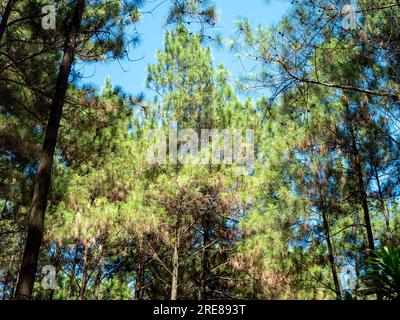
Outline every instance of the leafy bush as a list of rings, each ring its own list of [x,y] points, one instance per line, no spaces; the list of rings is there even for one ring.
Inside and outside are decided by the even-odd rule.
[[[400,300],[400,246],[390,245],[387,247],[372,251],[370,257],[367,261],[367,268],[365,276],[363,277],[365,281],[365,287],[362,291],[367,294],[376,294],[384,299],[395,300]]]

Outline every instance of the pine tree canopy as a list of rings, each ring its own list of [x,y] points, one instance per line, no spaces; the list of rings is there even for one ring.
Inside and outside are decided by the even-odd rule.
[[[278,1],[250,4],[240,1],[174,0],[68,0],[0,0],[0,297],[4,300],[276,300],[400,300],[400,0],[297,0],[282,5],[282,15],[274,12]],[[144,84],[140,91],[133,87],[134,79]],[[151,39],[154,30],[164,38]],[[118,85],[128,78],[132,86]],[[151,25],[148,21],[158,21],[162,26]]]

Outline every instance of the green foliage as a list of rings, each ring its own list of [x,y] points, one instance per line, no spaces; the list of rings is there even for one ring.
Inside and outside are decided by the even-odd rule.
[[[216,23],[216,8],[208,1],[171,1],[163,49],[156,52],[155,62],[148,66],[147,88],[155,93],[152,99],[130,97],[106,79],[102,91],[78,85],[79,74],[74,72],[67,92],[53,169],[37,280],[41,278],[41,267],[50,264],[56,266],[58,290],[44,290],[37,281],[34,288],[34,299],[338,299],[352,300],[376,298],[399,299],[400,274],[399,155],[399,101],[398,20],[391,17],[399,13],[399,6],[383,0],[380,8],[371,0],[356,1],[360,26],[345,32],[335,11],[344,1],[295,1],[284,18],[275,26],[253,28],[248,18],[237,23],[237,36],[229,43],[237,56],[248,69],[238,83],[231,81],[229,69],[213,63],[212,49],[204,41],[208,28]],[[11,13],[12,21],[0,43],[0,287],[3,300],[13,298],[23,246],[40,150],[55,84],[63,41],[72,7],[63,2],[59,4],[57,29],[44,34],[37,19],[31,19],[26,13],[38,14],[45,1],[17,1]],[[236,164],[148,163],[147,154],[152,142],[148,137],[154,128],[167,133],[174,121],[178,129],[192,129],[198,134],[203,129],[253,129],[255,133],[255,163],[250,169]],[[88,1],[76,52],[77,61],[87,62],[125,58],[127,46],[139,42],[136,24],[141,21],[143,1]],[[265,89],[257,100],[242,95],[254,89]],[[369,250],[378,245],[385,248]]]
[[[370,251],[370,257],[366,262],[367,266],[365,271],[366,273],[364,277],[365,283],[365,288],[361,289],[364,294],[374,294],[388,300],[400,300],[400,247],[392,244],[387,247],[378,250]]]

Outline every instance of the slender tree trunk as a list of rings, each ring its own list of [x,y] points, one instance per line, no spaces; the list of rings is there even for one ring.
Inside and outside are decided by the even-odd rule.
[[[73,263],[69,279],[69,287],[67,295],[67,300],[70,300],[72,296],[73,292],[73,284],[75,275],[75,271],[78,257],[78,241],[76,241],[74,247],[74,254]]]
[[[331,242],[330,229],[328,221],[327,212],[327,206],[324,205],[326,204],[322,204],[322,211],[323,221],[324,231],[326,239],[328,250],[328,257],[331,269],[334,282],[335,290],[337,297],[337,298],[341,299],[341,292],[340,285],[337,273],[337,269],[334,257],[333,247]]]
[[[98,300],[100,291],[100,287],[102,272],[101,266],[103,259],[104,245],[101,245],[98,263],[97,266],[97,272],[95,280],[95,289],[94,296],[96,300]]]
[[[17,273],[16,277],[12,279],[12,284],[10,290],[10,298],[8,299],[12,300],[14,299],[16,291],[16,286],[18,282],[18,280],[19,274]],[[18,261],[19,260],[21,259],[17,257]]]
[[[16,286],[17,281],[14,281],[14,279],[11,285],[10,290],[9,300],[12,300],[14,298],[14,294]]]
[[[95,287],[94,296],[95,300],[98,300],[99,298],[100,289],[101,275],[101,271],[100,267],[97,271],[97,274],[95,280]]]
[[[176,300],[177,298],[178,277],[179,261],[178,244],[175,244],[174,246],[173,257],[172,266],[173,264],[172,275],[171,295],[170,299],[172,300]]]
[[[142,295],[143,279],[143,275],[142,264],[139,262],[136,267],[136,273],[135,292],[135,299],[138,300],[142,300]]]
[[[172,268],[171,294],[170,299],[172,300],[176,300],[177,298],[178,285],[179,269],[179,251],[180,243],[181,227],[181,223],[180,218],[181,220],[180,212],[176,212],[175,234],[175,242],[173,247]]]
[[[80,29],[80,26],[85,5],[85,0],[76,0],[75,8],[74,12],[65,44],[63,56],[58,75],[54,96],[52,102],[49,118],[46,129],[40,158],[40,162],[36,178],[28,227],[28,233],[19,275],[19,280],[17,286],[16,299],[31,299],[34,282],[37,269],[37,265],[43,234],[45,212],[47,205],[47,200],[51,178],[51,173],[53,160],[64,102],[68,85],[68,80],[74,59],[74,54],[76,42]]]
[[[362,168],[358,150],[353,130],[351,130],[352,138],[352,145],[354,166],[355,170],[356,176],[359,192],[359,197],[363,208],[365,225],[367,233],[368,245],[369,249],[373,250],[375,249],[373,233],[371,223],[368,203],[366,191],[363,176]]]
[[[318,174],[317,181],[319,200],[319,208],[322,214],[323,228],[327,244],[328,250],[328,258],[334,282],[336,297],[341,300],[341,294],[340,283],[338,278],[337,269],[332,242],[331,243],[330,227],[328,219],[328,216],[330,208],[330,201],[329,196],[327,193],[327,186],[329,183],[329,179],[322,172],[323,170],[318,160],[317,159],[318,167]],[[323,184],[318,180],[318,178],[325,176]]]
[[[360,274],[361,264],[360,262],[361,258],[359,254],[357,255],[355,255],[354,259],[356,278],[357,280],[355,284],[355,288],[353,289],[357,290],[360,286]],[[352,228],[351,234],[355,240],[356,244],[358,239],[357,240],[358,234],[358,230],[360,223],[358,213],[356,213],[356,215],[354,218],[355,225]],[[360,250],[361,252],[365,252],[365,250]]]
[[[207,295],[206,291],[207,285],[207,279],[209,275],[210,270],[209,257],[209,243],[210,233],[209,235],[210,221],[209,212],[205,211],[202,216],[203,239],[203,244],[201,262],[201,269],[199,290],[199,294],[198,299],[203,300],[207,299]]]
[[[368,203],[366,189],[364,182],[363,175],[362,164],[359,153],[357,145],[356,136],[353,127],[352,121],[349,117],[349,108],[347,105],[347,120],[349,124],[349,128],[351,136],[352,142],[351,146],[353,159],[352,160],[358,186],[359,197],[361,202],[364,214],[365,227],[367,232],[367,236],[368,248],[371,250],[375,250],[375,246],[370,216]],[[377,293],[377,299],[381,301],[382,297],[381,294]],[[374,256],[374,253],[371,254]]]
[[[172,265],[172,275],[171,294],[171,300],[176,300],[177,298],[178,277],[179,275],[179,257],[178,244],[178,240],[177,242],[174,246],[173,256]]]
[[[374,175],[377,183],[379,198],[381,206],[381,209],[384,216],[386,227],[388,233],[388,237],[389,241],[392,237],[391,236],[390,221],[389,216],[385,202],[383,194],[381,187],[379,176],[375,164],[373,164]]]
[[[89,247],[87,243],[85,242],[84,242],[83,261],[82,281],[82,282],[79,294],[79,300],[83,300],[84,298],[85,293],[87,285],[88,277],[88,253]]]
[[[352,121],[350,117],[350,113],[349,106],[347,106],[347,118],[348,126],[351,136],[351,146],[352,160],[353,168],[355,172],[358,188],[359,198],[361,202],[364,214],[365,227],[367,232],[368,246],[369,249],[373,250],[375,249],[373,233],[372,228],[367,197],[366,190],[363,178],[363,174],[361,161],[357,145],[357,143]]]
[[[2,17],[0,25],[0,44],[2,40],[2,39],[6,29],[9,17],[11,13],[12,7],[15,1],[16,0],[8,0],[4,13],[3,12]]]

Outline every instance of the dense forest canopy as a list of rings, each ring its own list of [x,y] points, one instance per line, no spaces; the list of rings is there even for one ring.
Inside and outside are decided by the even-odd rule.
[[[218,1],[190,0],[154,1],[152,8],[168,2],[169,10],[165,20],[163,48],[155,53],[155,61],[147,67],[146,95],[113,85],[113,79],[107,77],[101,90],[89,85],[81,85],[78,64],[127,60],[132,49],[140,53],[142,16],[149,13],[145,0],[68,0],[0,0],[0,293],[2,299],[59,299],[64,300],[105,299],[400,299],[400,23],[400,2],[396,0],[294,0],[285,14],[275,25],[254,25],[249,16],[238,20],[229,40],[218,35]],[[214,61],[212,51],[226,45],[242,69],[240,78],[232,80],[230,69]]]

